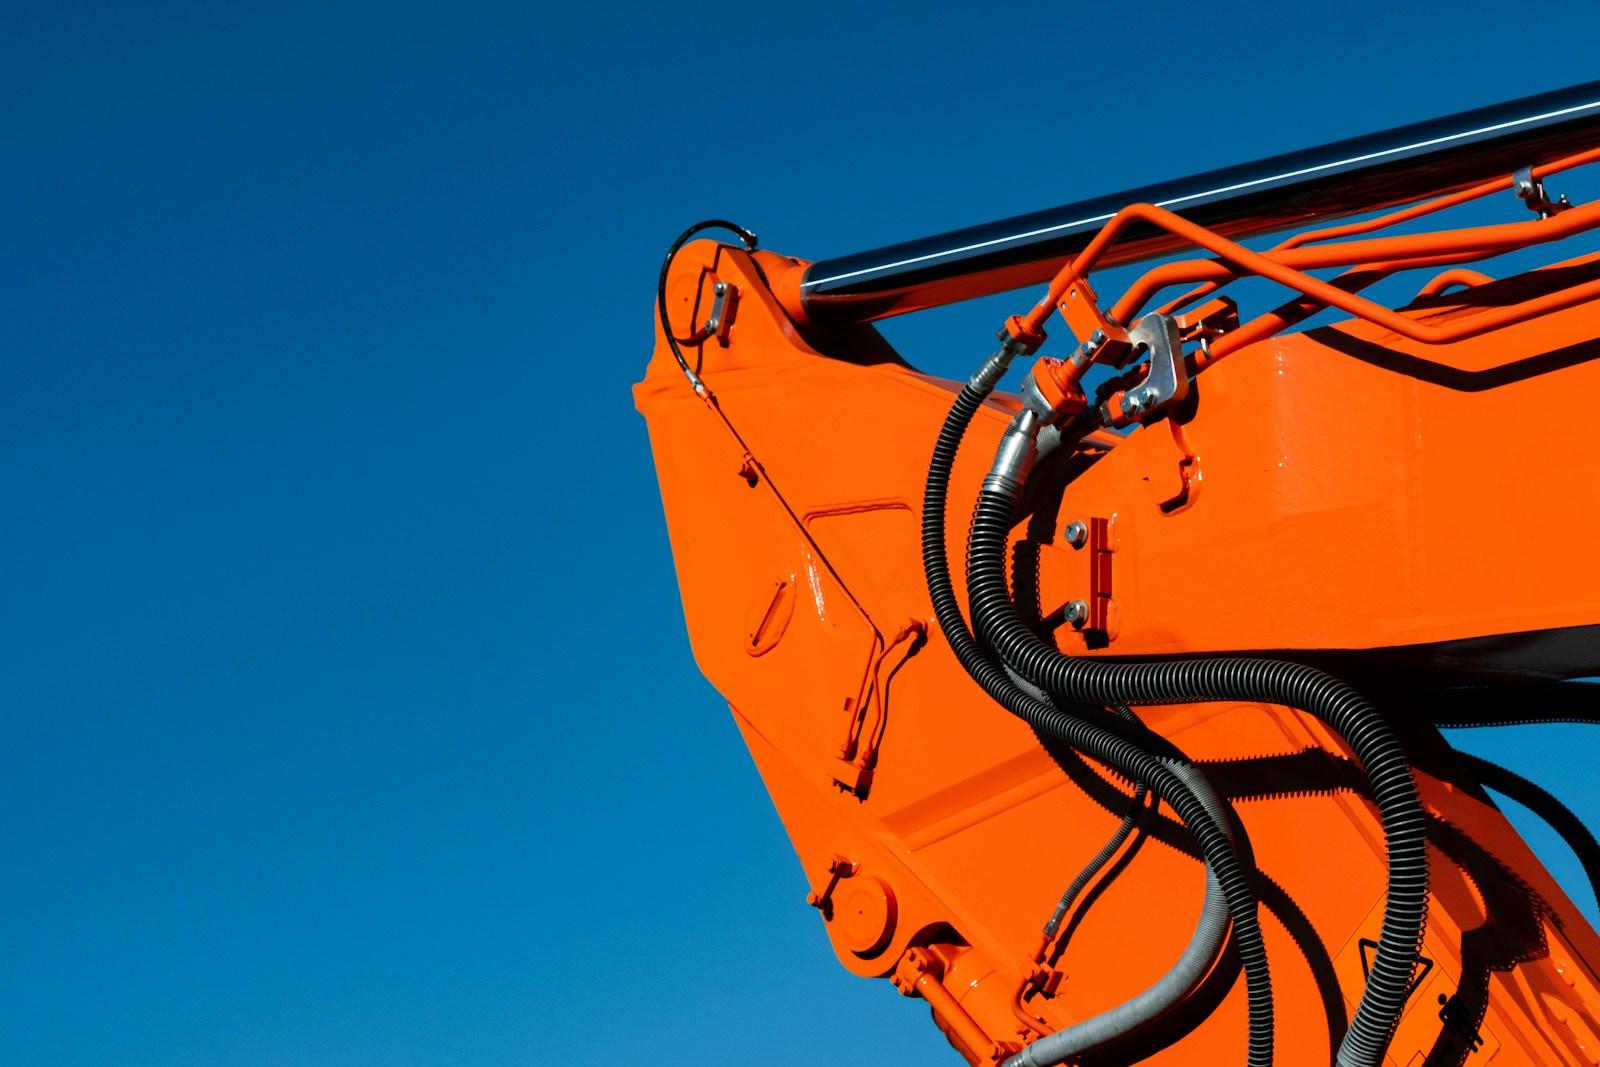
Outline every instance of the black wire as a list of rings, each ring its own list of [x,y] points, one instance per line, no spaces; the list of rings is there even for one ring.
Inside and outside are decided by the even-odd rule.
[[[681,368],[699,393],[703,387],[699,377],[689,365],[680,348],[680,340],[674,334],[666,311],[666,283],[672,263],[680,249],[695,235],[709,229],[726,229],[738,235],[748,251],[756,247],[758,237],[752,232],[727,220],[711,219],[699,222],[685,230],[671,245],[662,264],[658,282],[658,316],[668,344]]]
[[[1047,937],[1054,939],[1061,922],[1081,892],[1119,850],[1133,831],[1142,812],[1149,789],[1143,782],[1138,782],[1129,809],[1123,817],[1119,826],[1102,848],[1085,866],[1064,892],[1043,931]],[[1114,709],[1118,715],[1131,721],[1138,722],[1137,717],[1124,705]]]

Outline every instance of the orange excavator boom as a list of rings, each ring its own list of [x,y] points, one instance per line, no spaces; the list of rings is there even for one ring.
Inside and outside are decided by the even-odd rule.
[[[1599,717],[1585,678],[1600,675],[1600,569],[1582,565],[1600,525],[1599,447],[1583,413],[1600,388],[1600,207],[1554,195],[1564,176],[1600,160],[1599,83],[870,253],[811,263],[757,250],[754,234],[718,221],[692,228],[672,247],[660,277],[655,354],[634,396],[650,430],[694,656],[729,704],[809,878],[809,904],[845,968],[923,1000],[955,1051],[972,1064],[1145,1063],[1556,1065],[1600,1063],[1600,939],[1491,800],[1490,789],[1547,815],[1600,878],[1600,844],[1543,788],[1450,746],[1441,727]],[[1032,284],[964,384],[920,374],[882,338],[872,319]],[[1096,293],[1097,274],[1141,261],[1150,267],[1118,293]],[[1543,260],[1496,280],[1485,261],[1508,253]],[[737,241],[691,240],[723,226]]]

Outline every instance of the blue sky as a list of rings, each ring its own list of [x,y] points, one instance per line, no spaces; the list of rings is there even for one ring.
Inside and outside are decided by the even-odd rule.
[[[393,3],[41,5],[9,11],[0,41],[0,213],[0,648],[0,1062],[23,1064],[527,1064],[613,1056],[671,1067],[759,1054],[772,1065],[951,1062],[923,1007],[838,968],[805,897],[804,880],[723,704],[690,659],[645,432],[627,391],[649,358],[654,278],[666,245],[686,224],[713,214],[740,220],[781,252],[817,259],[1584,81],[1595,74],[1560,43],[1595,39],[1600,10],[1526,18],[1499,4],[1437,20],[1385,3],[1239,13],[1159,3],[1093,11],[1031,3],[980,16],[964,5],[493,5]],[[1584,815],[1600,816],[1583,728],[1547,727],[1464,742],[1534,772]],[[894,322],[888,334],[918,366],[965,375],[1016,298]]]

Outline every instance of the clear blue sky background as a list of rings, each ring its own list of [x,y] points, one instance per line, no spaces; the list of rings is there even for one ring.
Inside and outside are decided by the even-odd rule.
[[[692,4],[430,5],[390,3],[42,4],[9,8],[0,35],[0,638],[0,1062],[8,1064],[548,1064],[595,1060],[853,1065],[955,1061],[919,1006],[839,968],[804,897],[805,882],[723,705],[691,663],[645,433],[627,390],[649,358],[653,282],[665,244],[689,221],[723,214],[791,255],[833,255],[1587,80],[1600,14],[1583,4],[1548,13],[1459,4],[1424,18],[1395,3],[1265,7],[1251,15],[1192,5]],[[1471,742],[1544,779],[1583,814],[1600,815],[1590,771],[1600,735],[1550,728]],[[892,325],[888,334],[922,367],[956,375],[982,356],[1000,315],[991,304]]]

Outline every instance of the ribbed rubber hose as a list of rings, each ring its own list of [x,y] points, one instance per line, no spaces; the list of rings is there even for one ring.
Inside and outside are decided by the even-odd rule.
[[[1246,980],[1249,1006],[1249,1067],[1271,1067],[1274,1037],[1271,979],[1254,894],[1224,830],[1215,823],[1194,793],[1159,759],[1127,740],[1025,694],[980,650],[961,613],[951,580],[944,543],[948,483],[953,462],[967,428],[988,392],[968,385],[960,391],[943,425],[931,459],[924,500],[922,535],[923,562],[929,590],[942,632],[964,668],[995,701],[1039,730],[1052,735],[1134,781],[1144,782],[1173,809],[1192,834],[1227,900]]]
[[[1425,817],[1407,759],[1377,711],[1344,683],[1310,667],[1286,662],[1223,657],[1135,664],[1114,664],[1070,657],[1043,642],[1026,627],[1009,596],[1005,557],[1018,498],[986,488],[981,493],[969,535],[968,584],[970,606],[976,637],[994,649],[1004,662],[1051,693],[1085,703],[1142,705],[1220,701],[1260,702],[1299,708],[1319,717],[1345,739],[1367,773],[1384,827],[1388,868],[1387,897],[1377,953],[1361,1001],[1338,1052],[1339,1067],[1379,1067],[1405,1004],[1423,936],[1428,904],[1428,865]]]

